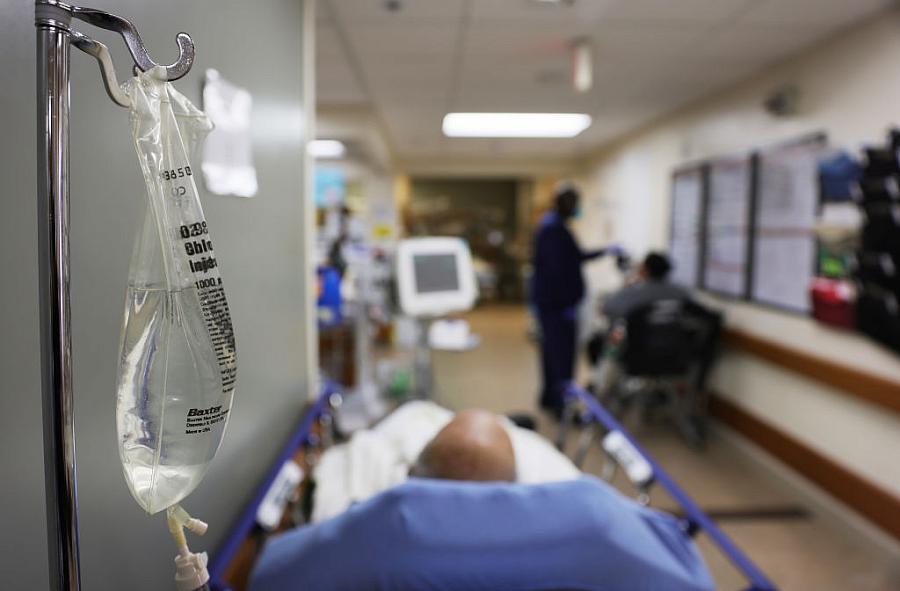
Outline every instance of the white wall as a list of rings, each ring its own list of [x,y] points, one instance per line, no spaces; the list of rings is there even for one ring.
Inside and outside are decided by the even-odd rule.
[[[713,96],[630,136],[588,162],[580,179],[586,195],[585,215],[578,228],[584,243],[616,239],[638,254],[668,245],[670,175],[674,167],[687,161],[744,151],[817,131],[826,131],[832,144],[854,148],[861,142],[880,142],[888,125],[900,122],[900,10],[894,10],[842,34],[723,93]],[[900,416],[851,398],[842,393],[745,354],[729,353],[716,371],[712,385],[740,407],[786,431],[817,450],[900,496],[900,466],[893,457],[900,448]],[[729,325],[900,382],[900,358],[857,336],[840,333],[803,318],[743,304],[720,302],[727,311]],[[795,84],[802,94],[799,115],[777,120],[760,107],[766,95],[783,84]],[[607,267],[599,266],[589,272],[593,291],[609,289],[617,281]]]

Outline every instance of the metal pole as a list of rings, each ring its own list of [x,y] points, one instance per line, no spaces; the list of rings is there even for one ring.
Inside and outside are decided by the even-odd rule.
[[[415,398],[436,401],[436,392],[434,392],[433,363],[433,355],[430,345],[429,334],[433,319],[426,317],[418,320],[417,325],[419,332],[417,336],[418,340],[414,354],[414,375],[413,392]]]
[[[50,587],[54,591],[77,591],[80,586],[77,522],[76,475],[71,349],[69,267],[69,190],[68,167],[69,145],[69,109],[70,13],[52,0],[35,0],[37,99],[37,168],[38,246],[45,481]]]

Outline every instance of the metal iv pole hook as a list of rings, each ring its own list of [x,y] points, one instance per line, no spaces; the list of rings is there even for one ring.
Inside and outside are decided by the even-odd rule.
[[[71,41],[74,46],[97,59],[100,69],[105,89],[111,100],[120,106],[127,108],[131,107],[131,99],[121,90],[107,46],[79,32],[72,30],[71,35]]]
[[[100,10],[76,6],[72,6],[71,10],[74,17],[97,27],[119,33],[124,40],[137,67],[143,71],[147,71],[160,65],[151,59],[138,31],[134,25],[126,19]],[[195,57],[193,41],[189,35],[183,32],[176,35],[176,42],[179,47],[179,57],[174,63],[164,66],[167,80],[172,81],[177,80],[186,75],[191,68]]]
[[[74,17],[97,27],[119,33],[123,38],[138,70],[146,71],[161,66],[151,59],[141,37],[133,23],[124,18],[100,10],[76,6],[70,6],[54,1],[55,6],[68,12]],[[94,57],[98,62],[107,94],[116,104],[128,108],[131,102],[128,96],[121,90],[108,49],[104,44],[75,30],[70,30],[72,44],[79,49]],[[174,63],[164,66],[165,78],[170,82],[185,76],[191,68],[195,57],[193,41],[189,35],[182,32],[175,37],[179,48],[179,57]]]

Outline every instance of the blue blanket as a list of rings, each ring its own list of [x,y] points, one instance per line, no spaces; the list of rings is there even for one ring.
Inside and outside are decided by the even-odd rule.
[[[636,504],[596,478],[586,477],[574,481],[535,485],[469,483],[413,479],[353,507],[340,516],[316,525],[300,528],[273,539],[266,546],[252,575],[250,591],[366,591],[370,590],[525,591],[550,590],[593,591],[706,591],[715,587],[697,551],[674,518]]]

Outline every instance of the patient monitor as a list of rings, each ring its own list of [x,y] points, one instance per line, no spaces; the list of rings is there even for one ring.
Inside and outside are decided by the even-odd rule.
[[[450,313],[471,310],[477,296],[477,290],[471,254],[467,243],[459,238],[445,237],[427,237],[402,240],[396,254],[396,273],[400,307],[405,314],[415,317],[435,318]]]
[[[396,276],[400,307],[403,313],[419,320],[418,341],[414,363],[413,389],[415,398],[424,398],[431,395],[433,382],[431,356],[431,349],[467,350],[477,345],[477,338],[469,334],[468,323],[458,319],[452,327],[438,317],[451,313],[468,311],[473,307],[477,296],[477,290],[471,253],[466,242],[458,238],[446,237],[425,237],[400,241],[396,254]]]

